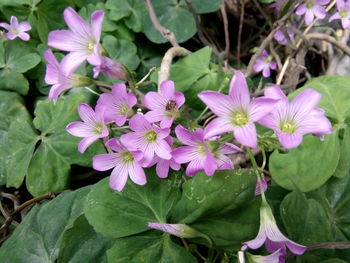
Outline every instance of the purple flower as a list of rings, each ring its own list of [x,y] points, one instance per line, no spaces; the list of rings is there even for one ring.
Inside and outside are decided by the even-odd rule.
[[[276,100],[268,98],[257,98],[251,101],[247,84],[243,74],[239,71],[236,72],[230,83],[229,95],[225,95],[214,91],[206,91],[202,92],[197,96],[219,117],[208,123],[206,137],[207,139],[215,135],[222,134],[228,132],[233,131],[235,138],[242,144],[249,147],[256,148],[257,144],[257,136],[254,122],[259,120],[273,110]]]
[[[135,183],[139,185],[144,185],[146,182],[146,177],[143,169],[140,164],[140,162],[143,157],[142,153],[139,151],[129,151],[118,139],[112,138],[106,142],[106,146],[110,148],[115,152],[112,153],[96,155],[93,159],[93,169],[100,171],[105,171],[113,168],[109,182],[111,188],[118,191],[122,191],[126,183],[129,175],[131,180]]]
[[[147,120],[152,123],[160,121],[160,127],[165,128],[170,128],[174,120],[178,113],[178,109],[184,104],[185,100],[183,93],[179,92],[175,92],[174,82],[170,80],[162,82],[160,86],[160,93],[154,92],[149,92],[145,95],[144,99],[144,103],[145,107],[151,110],[145,114]]]
[[[270,69],[275,70],[277,67],[277,65],[275,61],[272,61],[272,56],[269,55],[266,50],[263,50],[261,54],[257,59],[253,67],[254,71],[256,72],[260,72],[262,71],[264,77],[269,77],[271,74]]]
[[[283,45],[287,45],[289,40],[293,41],[294,41],[294,35],[295,35],[294,31],[289,28],[285,29],[287,30],[277,30],[275,34],[274,33],[274,38],[279,44]],[[289,39],[286,36],[287,33],[289,38]]]
[[[235,145],[227,143],[223,145],[219,145],[219,143],[214,141],[207,141],[205,137],[207,129],[204,131],[199,128],[192,132],[179,125],[175,129],[176,135],[180,141],[186,145],[176,148],[172,153],[173,157],[177,163],[189,163],[186,170],[187,176],[192,176],[198,172],[204,170],[207,175],[210,176],[214,174],[216,170],[233,169],[233,165],[230,159],[224,154],[231,154],[242,151]]]
[[[332,131],[332,127],[330,122],[324,115],[324,111],[317,108],[316,107],[322,95],[313,89],[307,89],[301,92],[293,101],[289,102],[288,99],[279,87],[276,85],[265,89],[265,97],[276,99],[280,99],[274,111],[262,118],[259,123],[275,131],[280,142],[284,148],[288,149],[296,147],[302,142],[303,135],[310,133],[320,136],[324,134],[330,134]]]
[[[133,151],[139,150],[143,153],[144,157],[143,163],[146,165],[152,162],[155,154],[160,158],[170,160],[172,156],[171,153],[171,149],[169,145],[164,139],[170,134],[170,129],[166,128],[162,129],[155,125],[151,125],[145,118],[143,115],[137,114],[130,119],[129,124],[130,129],[134,131],[121,136],[121,142],[126,146],[128,150]]]
[[[103,138],[109,135],[108,129],[104,123],[103,116],[105,109],[104,107],[96,107],[96,112],[87,104],[83,103],[79,103],[78,109],[79,115],[83,122],[77,121],[70,123],[65,127],[67,131],[74,136],[85,138],[78,144],[78,151],[83,154],[87,148],[95,141],[100,138]]]
[[[249,253],[246,253],[248,260],[248,262],[253,263],[280,263],[280,257],[284,257],[284,254],[281,253],[280,250],[276,250],[275,252],[269,255],[265,256],[257,255],[253,255]]]
[[[64,91],[74,87],[89,85],[91,84],[91,80],[89,78],[79,75],[75,74],[71,71],[76,69],[67,70],[63,65],[58,63],[56,59],[51,50],[46,50],[44,53],[44,58],[48,63],[46,69],[45,82],[48,84],[53,85],[50,90],[49,94],[48,99],[56,103],[59,95]]]
[[[97,78],[100,73],[103,73],[106,77],[113,78],[126,81],[127,79],[127,74],[125,69],[123,65],[120,63],[110,58],[101,55],[99,64],[94,67],[93,69],[94,75],[92,77]]]
[[[93,12],[91,16],[91,25],[90,25],[78,15],[74,9],[69,7],[64,10],[64,19],[70,30],[56,30],[49,33],[48,40],[48,45],[57,49],[71,52],[63,59],[62,64],[69,69],[78,67],[86,58],[91,65],[98,65],[100,62],[100,56],[99,52],[100,48],[100,41],[101,29],[104,16],[104,12],[100,10]]]
[[[275,9],[277,12],[281,12],[284,8],[285,6],[288,2],[288,0],[275,0],[275,2],[270,5],[270,7]]]
[[[305,13],[305,21],[306,25],[310,25],[313,21],[315,16],[320,19],[321,19],[325,18],[326,14],[326,10],[323,6],[328,4],[331,0],[307,0],[297,8],[296,13],[298,15],[304,15]]]
[[[125,84],[121,83],[117,84],[114,84],[112,88],[112,93],[103,93],[99,98],[96,105],[104,105],[106,108],[104,116],[106,122],[114,121],[118,126],[122,126],[125,123],[128,116],[131,111],[133,106],[138,102],[135,95],[127,92]]]
[[[4,23],[0,23],[0,27],[4,28],[9,31],[6,33],[6,37],[11,40],[13,40],[18,37],[25,41],[28,41],[30,38],[29,34],[24,32],[31,30],[31,26],[28,21],[26,21],[19,23],[17,17],[13,16],[11,16],[10,20],[10,24]]]
[[[255,239],[250,241],[244,242],[244,247],[243,245],[242,250],[244,250],[248,247],[252,249],[257,249],[261,247],[265,242],[265,246],[268,252],[272,253],[280,249],[280,252],[284,255],[286,252],[287,246],[291,251],[291,252],[297,255],[300,255],[304,253],[307,247],[298,244],[290,240],[281,233],[277,225],[271,209],[265,200],[263,199],[260,210],[260,227],[258,235]]]
[[[342,27],[345,29],[350,27],[350,0],[345,1],[343,0],[337,0],[336,3],[338,11],[333,15],[330,17],[329,21],[334,21],[332,20],[340,19],[342,24]]]

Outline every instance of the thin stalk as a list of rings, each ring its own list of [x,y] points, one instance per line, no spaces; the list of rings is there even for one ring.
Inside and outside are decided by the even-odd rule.
[[[91,93],[95,95],[100,96],[100,94],[90,88],[85,86],[84,88],[91,92]]]

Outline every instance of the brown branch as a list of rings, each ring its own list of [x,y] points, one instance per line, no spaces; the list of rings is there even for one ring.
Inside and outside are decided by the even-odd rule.
[[[254,3],[257,8],[264,18],[268,23],[271,28],[273,27],[273,25],[270,19],[267,15],[263,8],[262,8],[260,4],[257,0],[253,0]]]
[[[241,5],[240,16],[239,28],[238,32],[237,43],[237,66],[239,69],[240,65],[240,59],[241,41],[241,37],[243,25],[244,16],[245,6],[245,2],[244,0],[239,4]]]
[[[334,45],[342,51],[348,55],[350,55],[350,48],[346,45],[338,41],[334,38],[326,34],[320,33],[310,33],[304,36],[308,39],[320,40],[328,42]]]
[[[228,25],[228,19],[226,10],[225,1],[222,1],[221,5],[220,6],[221,13],[223,18],[224,27],[225,43],[225,49],[224,53],[225,55],[225,59],[227,59],[229,58],[230,46],[230,39]],[[243,25],[243,20],[242,23]],[[239,55],[238,58],[239,60]]]
[[[174,33],[161,25],[159,21],[156,13],[153,7],[151,0],[144,0],[146,4],[150,17],[151,20],[155,28],[160,32],[163,37],[171,43],[173,47],[179,47],[179,45],[176,39],[176,37]]]
[[[0,233],[6,229],[11,223],[13,220],[15,215],[27,207],[31,205],[46,199],[50,199],[55,197],[58,193],[58,192],[56,193],[50,193],[39,196],[29,200],[20,205],[13,211],[0,228]]]
[[[177,56],[186,56],[190,54],[191,54],[191,52],[184,48],[180,47],[172,47],[166,52],[162,60],[159,72],[158,73],[158,92],[160,88],[160,84],[164,81],[169,79],[170,72],[170,68],[172,63],[173,58]]]
[[[325,243],[320,243],[309,245],[307,248],[308,251],[318,249],[349,249],[350,247],[350,242],[323,242]]]

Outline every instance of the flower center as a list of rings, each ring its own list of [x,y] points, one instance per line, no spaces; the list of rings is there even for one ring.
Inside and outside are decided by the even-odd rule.
[[[347,17],[348,13],[348,11],[346,10],[340,10],[339,13],[340,17],[343,18]]]
[[[95,43],[93,42],[89,42],[88,47],[87,45],[87,49],[89,53],[93,53],[94,49],[94,47]]]
[[[206,152],[206,146],[205,148],[204,144],[200,143],[197,148],[197,150],[200,154],[204,154],[205,156]]]
[[[169,100],[166,105],[166,109],[167,111],[171,111],[175,109],[177,105],[176,101],[172,100]]]
[[[97,123],[95,128],[95,132],[98,134],[102,134],[103,128],[103,124],[101,123]]]
[[[150,130],[146,132],[144,136],[147,141],[151,143],[152,142],[156,141],[157,139],[157,134],[154,130]]]
[[[121,155],[123,161],[127,163],[129,163],[133,161],[134,161],[134,157],[133,156],[130,152],[126,151],[122,153],[122,157]]]
[[[11,33],[15,35],[19,34],[19,32],[17,28],[13,28],[12,30],[11,28]]]
[[[306,3],[307,8],[309,9],[313,7],[314,5],[313,1],[310,1]]]
[[[120,106],[119,109],[119,113],[122,115],[126,115],[128,113],[129,107],[127,104],[124,104]]]
[[[295,132],[296,130],[296,125],[294,123],[290,122],[285,122],[280,124],[280,130],[285,133],[291,134]]]
[[[232,117],[232,123],[236,126],[242,126],[248,123],[248,118],[247,113],[241,110],[239,111],[233,112]]]

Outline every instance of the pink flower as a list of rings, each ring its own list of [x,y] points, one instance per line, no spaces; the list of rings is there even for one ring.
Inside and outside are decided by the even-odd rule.
[[[110,148],[114,151],[113,153],[96,155],[93,159],[93,169],[100,171],[105,171],[113,168],[110,179],[109,184],[111,188],[118,191],[122,191],[126,183],[129,175],[131,180],[135,183],[139,185],[144,185],[146,182],[146,177],[143,169],[140,164],[140,162],[143,157],[142,153],[139,151],[129,151],[118,139],[112,138],[106,142],[106,146]]]
[[[4,23],[0,23],[0,27],[4,28],[9,31],[6,33],[6,37],[11,40],[13,40],[18,37],[23,40],[27,42],[30,38],[29,34],[24,32],[31,30],[31,26],[28,21],[26,21],[19,23],[17,17],[13,16],[11,16],[10,20],[10,24]]]
[[[104,116],[106,122],[114,121],[118,126],[122,126],[125,123],[128,116],[131,111],[133,106],[137,104],[137,100],[135,95],[127,92],[125,84],[121,83],[117,84],[114,84],[112,88],[112,93],[103,93],[99,98],[96,105],[105,105],[106,109]]]
[[[291,251],[291,252],[295,254],[300,255],[304,253],[306,249],[306,247],[296,243],[292,241],[283,235],[279,230],[272,212],[271,209],[265,200],[263,199],[260,210],[260,227],[258,235],[255,239],[250,241],[244,242],[244,247],[243,245],[242,250],[244,250],[248,247],[252,249],[257,249],[261,247],[265,242],[265,246],[268,252],[272,253],[278,250],[284,255],[286,252],[287,246]]]
[[[51,50],[46,50],[44,53],[44,58],[48,63],[46,69],[45,82],[48,84],[53,85],[50,90],[49,94],[48,99],[56,103],[59,95],[64,91],[74,87],[77,87],[91,84],[91,80],[88,78],[77,74],[73,74],[74,68],[67,69],[62,64],[59,64]]]
[[[144,104],[146,108],[151,110],[145,114],[145,118],[152,123],[160,121],[160,127],[165,128],[170,128],[174,120],[178,113],[178,109],[184,104],[185,100],[184,95],[180,92],[175,92],[174,82],[170,80],[162,82],[160,86],[160,93],[154,92],[149,92],[145,95],[144,100]]]
[[[280,258],[280,257],[284,257],[284,254],[279,251],[281,250],[276,250],[275,252],[269,255],[265,256],[257,255],[253,255],[249,253],[246,253],[248,260],[248,262],[253,263],[281,263]]]
[[[103,73],[106,77],[113,78],[126,81],[127,79],[127,74],[125,69],[123,65],[116,61],[110,58],[101,55],[99,64],[94,67],[93,69],[94,75],[92,77],[97,78],[100,73]]]
[[[164,139],[170,134],[170,129],[166,128],[162,129],[155,125],[151,125],[145,118],[143,115],[137,114],[130,119],[129,124],[130,129],[134,131],[121,136],[121,141],[124,146],[130,151],[134,151],[138,150],[142,152],[144,156],[144,165],[151,163],[155,155],[163,159],[170,160],[172,156],[171,153],[171,149],[169,145]]]
[[[77,121],[70,123],[65,127],[67,131],[74,136],[85,138],[78,144],[78,151],[83,154],[87,148],[95,141],[100,138],[103,138],[109,135],[108,129],[104,123],[103,116],[105,109],[104,107],[97,107],[95,112],[89,105],[84,103],[79,103],[78,109],[79,115],[83,122]]]
[[[270,7],[275,9],[277,12],[281,12],[284,8],[285,6],[288,2],[288,0],[275,0],[275,2],[270,5]]]
[[[176,148],[172,153],[174,160],[178,163],[189,163],[186,170],[187,176],[192,176],[198,172],[203,171],[209,176],[213,175],[217,169],[222,170],[233,169],[233,165],[230,159],[225,155],[243,151],[235,145],[227,143],[220,146],[218,142],[205,140],[207,129],[204,131],[199,128],[192,132],[179,125],[175,128],[175,132],[179,140],[186,145]]]
[[[263,72],[263,76],[265,77],[269,77],[271,74],[270,69],[275,70],[277,67],[277,65],[275,61],[272,61],[272,57],[268,54],[266,50],[263,50],[261,55],[259,56],[254,65],[253,68],[255,72]]]
[[[261,186],[260,183],[257,181],[255,189],[255,194],[256,196],[261,194],[261,193],[266,191],[268,187],[268,185],[265,179],[263,178],[261,178]]]
[[[284,29],[286,30],[277,30],[275,34],[274,33],[274,38],[279,44],[283,45],[287,45],[289,41],[294,41],[294,35],[295,35],[294,31],[289,28]],[[285,36],[288,34],[289,39]]]
[[[256,148],[257,144],[257,135],[254,122],[258,121],[267,114],[271,112],[277,101],[269,98],[258,98],[251,101],[247,84],[243,74],[239,71],[236,72],[230,83],[229,95],[225,95],[214,91],[206,91],[202,92],[197,96],[219,117],[208,123],[206,137],[209,138],[219,134],[233,131],[235,138],[242,144],[249,147]]]
[[[313,21],[315,16],[320,19],[321,19],[325,18],[326,14],[326,10],[323,6],[328,4],[331,0],[307,0],[297,8],[296,13],[298,15],[304,15],[305,13],[305,21],[306,25],[310,25]]]
[[[338,11],[333,15],[330,17],[329,21],[334,21],[332,20],[340,19],[342,24],[342,27],[345,29],[350,27],[350,0],[345,1],[343,0],[337,0],[336,3]]]
[[[77,68],[86,58],[91,65],[98,65],[100,62],[100,56],[99,52],[100,46],[100,39],[102,23],[104,18],[104,12],[100,10],[93,12],[91,16],[91,25],[90,25],[78,15],[74,9],[69,7],[64,10],[64,19],[70,30],[56,30],[49,33],[48,40],[48,45],[57,49],[70,52],[62,62],[64,67],[68,69]]]
[[[321,136],[324,134],[330,134],[332,131],[332,127],[330,122],[324,115],[324,111],[317,108],[316,107],[322,95],[313,89],[307,89],[301,92],[293,101],[289,102],[288,99],[279,87],[276,85],[265,89],[265,97],[276,99],[280,99],[274,111],[260,119],[259,123],[275,131],[280,142],[284,148],[288,149],[296,147],[302,142],[303,135],[309,133]]]

